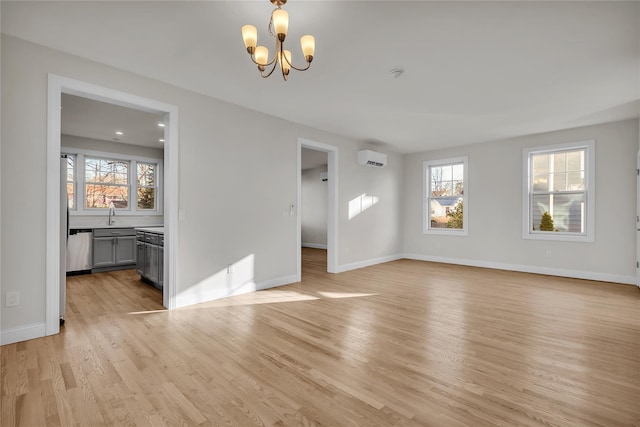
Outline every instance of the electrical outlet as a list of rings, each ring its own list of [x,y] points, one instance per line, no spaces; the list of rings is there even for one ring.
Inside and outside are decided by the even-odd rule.
[[[186,213],[185,209],[179,209],[178,214],[178,218],[181,222],[182,221],[186,220]]]
[[[19,304],[19,292],[15,291],[11,292],[7,292],[6,297],[6,301],[5,306],[7,307],[18,306]]]
[[[232,274],[233,272],[233,266],[232,264],[228,264],[227,269],[227,274]]]

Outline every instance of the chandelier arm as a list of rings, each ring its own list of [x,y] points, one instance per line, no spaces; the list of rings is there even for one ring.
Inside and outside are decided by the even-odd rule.
[[[273,62],[273,66],[266,76],[262,70],[260,73],[262,78],[267,78],[272,75],[275,69],[277,64],[276,63],[272,61]]]
[[[292,69],[299,71],[305,71],[309,69],[311,63],[309,62],[305,68],[298,68],[293,65],[287,61],[287,62]]]
[[[300,68],[296,67],[283,55],[284,58],[288,65],[295,70],[300,71],[305,71],[309,69],[311,64],[311,62],[308,62],[306,67],[304,68]]]
[[[259,66],[261,65],[265,67],[272,65],[277,59],[277,55],[270,61],[265,64],[261,64],[255,61],[254,55],[250,55],[250,58],[254,64]]]

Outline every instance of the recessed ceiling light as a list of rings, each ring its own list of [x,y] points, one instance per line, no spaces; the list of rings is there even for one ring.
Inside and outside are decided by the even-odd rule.
[[[161,127],[165,127],[165,124],[163,123],[158,123],[158,126]]]
[[[165,140],[163,139],[159,139],[159,142],[165,142]]]
[[[121,131],[116,131],[115,134],[118,135],[123,135],[123,132]]]

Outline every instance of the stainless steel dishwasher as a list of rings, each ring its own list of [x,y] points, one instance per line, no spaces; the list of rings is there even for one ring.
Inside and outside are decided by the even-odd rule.
[[[69,232],[69,236],[67,248],[66,265],[66,269],[67,275],[74,275],[91,273],[92,263],[92,254],[91,250],[92,246],[92,229],[71,229]]]

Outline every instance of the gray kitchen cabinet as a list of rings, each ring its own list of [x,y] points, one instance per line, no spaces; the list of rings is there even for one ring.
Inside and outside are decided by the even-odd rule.
[[[126,268],[130,268],[136,264],[136,242],[135,231],[132,229],[93,229],[93,266],[92,271],[106,271]]]
[[[147,279],[154,283],[158,283],[158,246],[154,244],[145,243],[145,255],[146,259],[145,266],[145,275]]]
[[[107,267],[115,265],[115,261],[114,242],[113,238],[93,238],[93,268]]]
[[[138,275],[142,276],[144,275],[145,259],[145,243],[137,240],[136,245],[136,270]]]
[[[164,234],[138,230],[136,235],[137,241],[137,254],[138,258],[137,271],[143,281],[147,282],[159,289],[163,289],[163,250]]]
[[[159,271],[158,276],[158,280],[161,290],[163,287],[163,280],[164,250],[163,246],[159,246],[158,261],[158,267]]]

